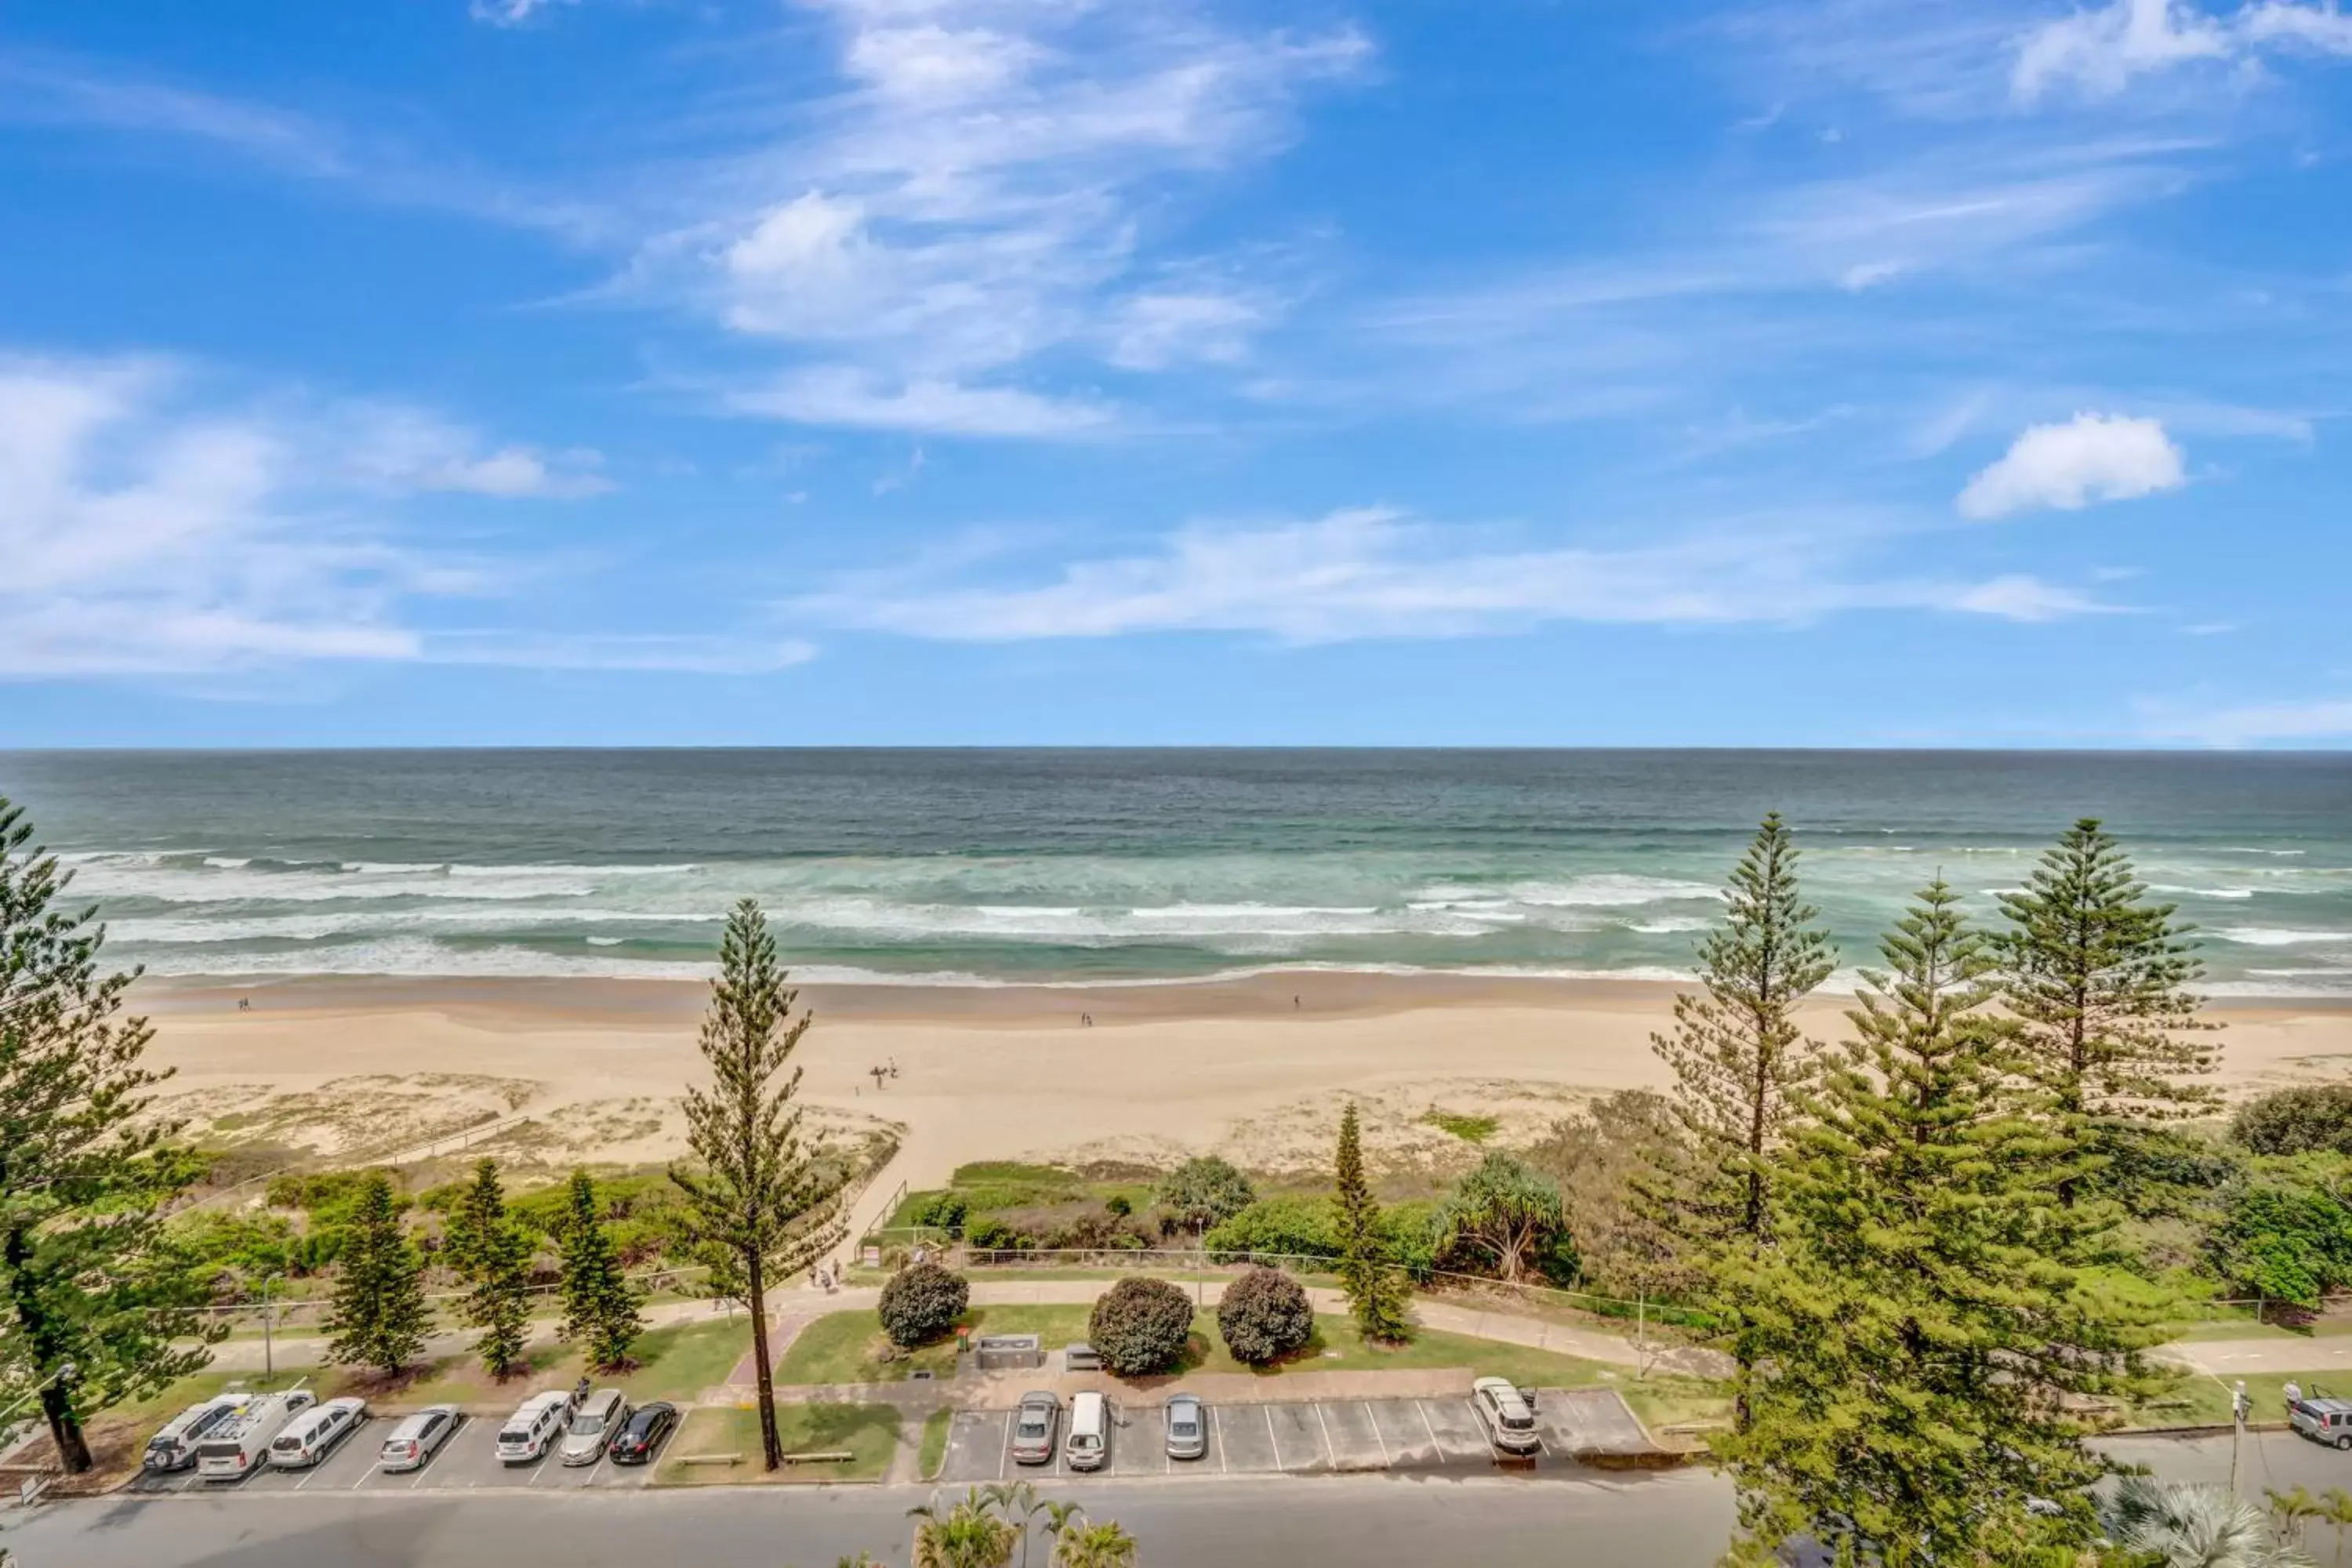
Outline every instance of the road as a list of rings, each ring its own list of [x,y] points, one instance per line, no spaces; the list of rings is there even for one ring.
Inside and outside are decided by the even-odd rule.
[[[590,1489],[565,1496],[533,1490],[400,1495],[362,1492],[164,1497],[46,1506],[0,1533],[25,1568],[507,1568],[524,1563],[560,1562],[572,1568],[689,1563],[696,1568],[829,1568],[839,1556],[869,1550],[884,1563],[904,1564],[909,1537],[905,1510],[928,1494],[908,1488],[729,1489],[696,1491]],[[1706,1470],[1654,1475],[1452,1479],[1379,1477],[1063,1483],[1050,1489],[1123,1523],[1142,1542],[1146,1561],[1213,1563],[1227,1568],[1296,1568],[1299,1563],[1344,1562],[1351,1568],[1420,1568],[1446,1562],[1575,1560],[1579,1564],[1704,1568],[1717,1561],[1733,1523],[1729,1487]],[[2284,1433],[2248,1437],[2241,1461],[2241,1490],[2258,1500],[2263,1487],[2352,1488],[2352,1458]],[[2130,1439],[2111,1446],[2116,1457],[2173,1480],[2225,1480],[2231,1459],[2227,1438]],[[2310,1545],[2325,1558],[2336,1544],[2327,1526],[2315,1527]]]

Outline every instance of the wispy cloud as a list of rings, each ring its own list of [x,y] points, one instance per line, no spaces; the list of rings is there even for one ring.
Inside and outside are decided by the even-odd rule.
[[[2151,740],[2231,749],[2285,742],[2336,741],[2352,736],[2352,698],[2325,697],[2308,700],[2273,701],[2196,709],[2168,703],[2142,704],[2143,735]]]
[[[2021,575],[1978,583],[1874,577],[1850,558],[1854,551],[1822,532],[1819,520],[1752,519],[1660,542],[1614,547],[1465,548],[1465,531],[1423,524],[1388,509],[1354,509],[1308,521],[1255,527],[1185,527],[1137,554],[1068,562],[1042,583],[941,582],[931,568],[850,576],[787,607],[811,623],[945,640],[986,642],[1188,631],[1261,634],[1296,644],[1380,637],[1440,637],[1505,633],[1554,621],[1665,626],[1797,625],[1854,609],[1939,610],[2036,622],[2100,608],[2085,596]]]
[[[1978,473],[1958,496],[1957,505],[1962,516],[1989,520],[2034,509],[2078,510],[2096,502],[2132,499],[2181,487],[2186,481],[2183,455],[2157,419],[2082,412],[2068,423],[2034,426],[2020,435],[2001,458]]]
[[[576,4],[578,0],[471,0],[468,12],[474,19],[502,27],[520,26],[554,5]]]
[[[1302,92],[1360,71],[1370,49],[1359,32],[1240,32],[1191,4],[1119,7],[1002,0],[833,0],[816,8],[828,24],[840,89],[806,109],[807,131],[715,159],[705,174],[702,213],[648,238],[618,289],[686,302],[737,334],[773,343],[791,356],[778,379],[730,401],[738,408],[804,422],[1008,437],[1056,436],[1104,425],[1109,405],[1047,397],[1019,379],[1048,355],[1077,355],[1131,374],[1244,358],[1270,303],[1244,287],[1168,287],[1169,262],[1188,260],[1146,218],[1156,195],[1282,148]]]
[[[570,635],[487,630],[432,632],[421,637],[415,656],[425,662],[551,669],[633,671],[719,675],[754,675],[771,673],[804,663],[819,656],[817,646],[803,639],[614,634]]]
[[[2020,100],[2035,102],[2064,85],[2093,98],[2111,98],[2123,92],[2136,78],[2161,75],[2204,61],[2242,70],[2268,50],[2280,48],[2352,58],[2352,19],[2330,5],[2264,0],[2228,14],[2211,14],[2188,0],[2113,0],[2097,9],[2079,10],[2031,30],[2019,44],[2011,76],[2011,89]]]
[[[796,644],[659,637],[558,637],[513,632],[434,636],[418,629],[413,612],[429,601],[481,596],[509,573],[490,560],[423,544],[397,510],[403,498],[453,489],[497,498],[584,494],[604,487],[587,453],[550,461],[521,447],[493,445],[453,420],[381,403],[328,404],[290,395],[225,396],[197,368],[160,358],[0,357],[0,679],[100,676],[177,677],[323,661],[435,661],[645,668],[780,668],[804,656]]]

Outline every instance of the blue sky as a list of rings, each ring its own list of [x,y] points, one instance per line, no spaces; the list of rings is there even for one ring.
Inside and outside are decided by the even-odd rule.
[[[441,0],[358,5],[212,2],[15,9],[0,20],[0,726],[8,744],[1038,742],[2341,745],[2352,741],[2352,16],[2313,0],[1674,5],[1194,4],[1188,0]]]

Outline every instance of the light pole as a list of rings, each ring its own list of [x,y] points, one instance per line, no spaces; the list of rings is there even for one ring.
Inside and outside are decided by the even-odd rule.
[[[266,1277],[262,1284],[265,1350],[265,1380],[274,1379],[274,1350],[273,1338],[274,1300],[274,1285],[283,1279],[282,1274],[272,1274]]]
[[[4,1421],[24,1405],[40,1394],[53,1383],[74,1378],[78,1370],[74,1363],[68,1361],[60,1363],[57,1369],[0,1413],[0,1421]]]

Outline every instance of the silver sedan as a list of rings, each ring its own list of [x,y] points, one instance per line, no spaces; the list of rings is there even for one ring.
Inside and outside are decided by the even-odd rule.
[[[1168,1397],[1163,1407],[1166,1427],[1166,1454],[1172,1459],[1197,1459],[1205,1456],[1207,1447],[1206,1413],[1202,1400],[1196,1395],[1180,1393]]]

